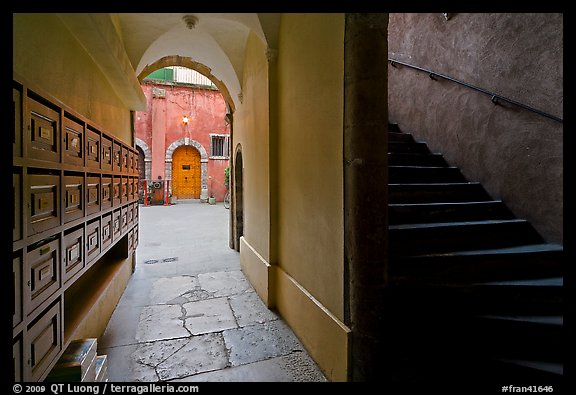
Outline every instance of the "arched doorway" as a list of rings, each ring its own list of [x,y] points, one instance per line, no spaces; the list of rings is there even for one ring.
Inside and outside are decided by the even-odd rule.
[[[243,167],[242,152],[240,146],[237,149],[234,166],[234,199],[235,221],[235,241],[234,246],[235,250],[239,252],[240,248],[240,237],[243,236]]]
[[[186,145],[177,148],[174,152],[172,158],[172,195],[180,199],[199,199],[201,190],[201,157],[199,151],[192,146]]]

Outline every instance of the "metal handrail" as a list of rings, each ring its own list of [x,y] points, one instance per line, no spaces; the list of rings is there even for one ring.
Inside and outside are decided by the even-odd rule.
[[[563,119],[553,115],[532,107],[489,91],[445,75],[437,73],[427,69],[389,58],[390,65],[395,68],[397,64],[418,70],[427,73],[432,80],[437,80],[437,77],[443,79],[454,82],[487,95],[491,97],[491,101],[496,105],[501,101],[509,103],[516,106],[535,113],[561,123],[563,123]]]

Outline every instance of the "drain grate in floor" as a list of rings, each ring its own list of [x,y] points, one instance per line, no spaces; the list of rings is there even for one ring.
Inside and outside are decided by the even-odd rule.
[[[168,257],[170,258],[158,259],[152,259],[144,261],[145,264],[154,264],[164,262],[173,262],[178,260],[178,257]]]

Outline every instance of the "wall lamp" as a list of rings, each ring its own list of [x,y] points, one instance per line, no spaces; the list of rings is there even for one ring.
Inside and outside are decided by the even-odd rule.
[[[189,121],[189,119],[185,114],[182,118],[182,120],[183,124],[187,125]]]

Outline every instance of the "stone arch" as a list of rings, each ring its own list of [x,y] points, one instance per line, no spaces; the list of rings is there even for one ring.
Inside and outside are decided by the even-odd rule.
[[[172,180],[172,159],[174,151],[181,146],[192,146],[199,151],[201,159],[201,188],[200,199],[202,203],[208,201],[208,155],[206,149],[198,142],[187,137],[172,142],[166,151],[165,160],[165,176],[167,180]]]
[[[146,76],[155,71],[164,67],[173,66],[180,66],[189,68],[198,72],[211,80],[223,96],[227,105],[234,111],[236,106],[228,89],[224,82],[214,76],[210,68],[203,64],[195,61],[188,57],[180,56],[166,56],[147,66],[142,70],[138,76],[138,80],[141,82]]]
[[[144,141],[137,137],[135,138],[136,144],[136,146],[140,148],[143,151],[145,158],[144,157],[145,166],[144,170],[145,174],[145,179],[151,179],[151,171],[152,155],[151,150],[148,145]]]

